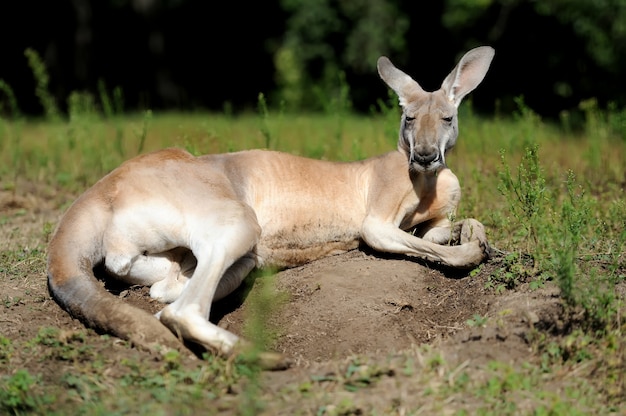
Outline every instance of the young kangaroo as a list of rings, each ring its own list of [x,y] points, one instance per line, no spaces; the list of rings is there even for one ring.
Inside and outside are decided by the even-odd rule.
[[[482,81],[495,54],[491,47],[480,47],[467,52],[435,93],[425,92],[419,84],[382,56],[377,62],[380,77],[397,93],[402,107],[398,149],[370,159],[348,163],[315,160],[272,151],[254,150],[195,157],[179,148],[162,150],[130,159],[96,183],[74,202],[57,226],[48,249],[48,283],[51,294],[62,307],[85,324],[147,348],[180,347],[183,340],[224,355],[234,354],[242,343],[236,335],[208,321],[211,303],[234,291],[253,268],[266,266],[291,267],[356,248],[361,241],[380,252],[399,253],[455,268],[473,268],[490,256],[483,225],[473,219],[451,223],[461,195],[457,178],[445,165],[445,154],[457,140],[457,109],[462,99]],[[94,276],[93,268],[103,264],[107,273],[123,282],[151,286],[150,295],[168,304],[156,317],[108,293]],[[267,352],[265,366],[283,366],[282,356]]]

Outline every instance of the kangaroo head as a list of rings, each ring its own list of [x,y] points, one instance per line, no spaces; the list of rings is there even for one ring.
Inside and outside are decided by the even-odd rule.
[[[388,58],[383,56],[378,59],[377,68],[381,78],[398,96],[403,112],[401,119],[398,147],[407,157],[410,169],[419,172],[435,172],[445,166],[445,153],[455,145],[458,133],[457,109],[463,98],[480,84],[487,72],[495,52],[492,47],[482,46],[471,50],[464,55],[456,66],[444,80],[439,90],[432,92],[425,92],[415,80],[394,66]]]

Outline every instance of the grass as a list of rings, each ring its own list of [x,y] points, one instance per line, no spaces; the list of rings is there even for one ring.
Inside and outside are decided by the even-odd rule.
[[[54,326],[40,328],[24,342],[0,335],[0,411],[9,414],[83,414],[187,414],[206,411],[207,400],[214,408],[241,414],[255,414],[291,400],[312,402],[323,397],[317,415],[360,414],[356,397],[369,401],[379,385],[395,380],[399,394],[416,396],[414,414],[441,414],[450,404],[462,403],[460,414],[511,414],[560,415],[617,412],[626,400],[624,344],[624,298],[617,293],[626,280],[626,144],[623,111],[602,112],[592,100],[583,104],[587,122],[583,131],[572,131],[565,118],[560,125],[543,121],[519,100],[519,112],[511,117],[484,118],[472,113],[469,103],[462,107],[460,141],[447,160],[461,181],[464,195],[458,216],[478,218],[486,224],[491,243],[504,253],[487,279],[486,288],[503,294],[525,285],[535,290],[551,282],[559,286],[564,312],[562,328],[532,331],[527,343],[542,360],[517,369],[498,361],[470,370],[465,366],[450,367],[443,356],[428,346],[374,361],[366,357],[352,357],[325,374],[314,375],[273,397],[262,385],[261,374],[253,365],[207,356],[202,362],[188,363],[175,354],[151,360],[140,353],[121,362],[112,361],[121,341],[101,335],[97,347],[84,341],[95,334],[88,329],[62,333]],[[75,196],[130,156],[169,146],[181,146],[196,154],[262,147],[330,160],[354,160],[395,149],[398,115],[394,105],[382,103],[368,116],[349,113],[347,103],[327,114],[293,114],[271,111],[263,95],[259,99],[259,114],[157,113],[124,114],[120,89],[109,92],[101,82],[98,99],[77,92],[68,99],[69,116],[61,117],[56,104],[46,92],[47,74],[36,54],[26,52],[38,82],[37,93],[45,109],[46,118],[32,121],[22,117],[11,89],[0,79],[0,89],[9,110],[0,121],[0,188],[19,196],[22,187],[34,182]],[[38,231],[40,246],[3,248],[0,259],[0,280],[22,279],[27,270],[45,270],[45,241],[52,228],[48,222]],[[246,328],[246,335],[261,345],[272,344],[263,334],[262,321],[273,311],[267,292],[272,276],[257,276],[262,289],[249,306],[257,313]],[[77,371],[65,374],[60,385],[48,374],[37,371],[44,363],[60,371],[70,362]],[[0,308],[13,309],[27,294],[3,294]],[[467,324],[480,329],[491,320],[476,314]],[[117,393],[115,402],[105,400],[111,388]],[[28,208],[12,214],[26,216]],[[387,413],[400,412],[391,405]]]
[[[382,135],[381,119],[355,115],[347,116],[345,122],[349,127],[345,128],[340,146],[336,146],[336,138],[325,135],[327,130],[336,128],[336,121],[325,116],[289,115],[274,114],[270,116],[259,117],[255,115],[227,116],[208,114],[147,113],[115,117],[111,119],[95,118],[73,118],[66,122],[33,121],[28,123],[0,120],[0,136],[6,137],[0,150],[3,163],[0,169],[5,187],[10,187],[16,178],[10,178],[11,171],[20,177],[63,187],[71,191],[78,191],[91,184],[125,160],[137,154],[170,146],[180,146],[196,154],[242,150],[250,148],[265,148],[268,143],[271,149],[288,151],[292,153],[336,160],[352,160],[354,143],[360,143],[359,150],[365,156],[392,149],[396,140]]]

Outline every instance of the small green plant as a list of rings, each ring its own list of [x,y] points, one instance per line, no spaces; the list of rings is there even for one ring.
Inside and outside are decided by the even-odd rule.
[[[339,71],[337,77],[338,85],[336,88],[336,93],[334,97],[323,105],[326,112],[334,117],[336,122],[334,134],[335,142],[335,146],[339,147],[343,139],[343,135],[346,115],[352,110],[352,103],[350,99],[350,88],[346,80],[346,76],[343,71]]]
[[[136,134],[139,140],[139,146],[138,144],[137,154],[141,154],[143,152],[148,131],[149,125],[152,119],[152,110],[146,110],[143,117],[142,128]]]
[[[491,272],[487,279],[485,286],[488,289],[493,289],[497,293],[501,293],[505,291],[514,289],[534,276],[534,262],[531,257],[522,253],[514,251],[505,254],[499,261],[499,266]],[[533,289],[542,286],[543,280],[537,277],[531,283]]]
[[[499,180],[498,191],[504,196],[510,211],[515,220],[512,226],[514,230],[513,237],[525,245],[522,252],[517,250],[506,255],[502,261],[502,266],[495,270],[489,277],[488,285],[500,292],[506,289],[512,289],[531,278],[535,278],[529,282],[532,288],[541,287],[547,278],[544,274],[543,263],[547,260],[546,254],[551,252],[550,242],[555,240],[550,233],[554,231],[547,216],[553,212],[549,209],[550,195],[542,167],[539,161],[539,147],[536,143],[526,147],[517,169],[517,173],[513,175],[505,159],[505,152],[501,149],[501,168],[499,172]]]
[[[554,254],[552,266],[560,288],[563,299],[570,305],[575,305],[577,296],[575,292],[576,276],[578,271],[577,260],[580,254],[579,249],[583,239],[585,231],[591,217],[591,211],[589,201],[584,198],[584,193],[577,187],[574,173],[569,170],[566,181],[567,197],[562,203],[559,218],[556,223],[560,225],[554,232],[556,242],[553,244]]]
[[[427,368],[434,371],[440,369],[444,367],[446,362],[445,361],[443,357],[440,353],[436,353],[430,356],[429,356],[427,360],[426,361],[426,368]]]
[[[54,121],[58,121],[60,118],[60,112],[54,98],[48,89],[49,79],[47,69],[38,52],[31,48],[25,49],[25,54],[30,68],[33,73],[35,80],[37,84],[35,92],[36,95],[39,99],[47,119]]]
[[[536,257],[540,251],[538,234],[541,220],[545,214],[547,198],[546,191],[546,181],[543,169],[539,160],[539,145],[536,140],[536,131],[542,126],[540,117],[524,104],[522,96],[515,99],[518,109],[516,116],[520,138],[516,141],[523,143],[523,154],[514,176],[505,158],[506,153],[505,149],[500,149],[500,165],[498,191],[505,197],[511,213],[517,221],[520,234],[526,245],[526,252]]]
[[[112,102],[106,87],[105,80],[99,79],[97,84],[98,88],[98,92],[100,97],[100,101],[102,109],[104,116],[108,118],[112,118],[115,114]]]
[[[0,379],[0,410],[4,410],[8,414],[19,414],[36,410],[43,404],[42,399],[34,393],[34,388],[38,381],[38,379],[30,374],[27,370],[22,369],[17,371],[12,375]]]
[[[258,110],[261,117],[261,121],[260,130],[265,140],[265,149],[271,149],[273,144],[274,146],[272,134],[269,127],[269,112],[264,93],[259,93],[258,98]]]
[[[38,332],[37,336],[29,342],[30,348],[34,350],[41,350],[41,354],[42,359],[54,359],[64,361],[86,361],[92,358],[94,353],[91,346],[85,344],[86,334],[82,331],[76,331],[65,334],[61,334],[58,328],[52,327],[42,327]]]
[[[478,314],[474,314],[472,318],[466,321],[466,324],[471,327],[485,327],[488,320],[487,316],[482,316]]]
[[[363,414],[363,410],[350,398],[343,398],[335,405],[330,405],[326,406],[323,415],[335,416],[359,415]]]
[[[372,364],[363,363],[357,358],[353,358],[349,363],[345,371],[343,384],[345,389],[349,391],[355,391],[372,385],[379,381],[384,376],[389,376],[393,374],[393,371],[383,366]]]
[[[21,174],[25,163],[23,159],[24,153],[23,147],[21,141],[21,130],[23,119],[20,111],[13,91],[9,84],[0,78],[0,92],[4,93],[8,102],[8,106],[16,128],[12,138],[6,139],[5,136],[6,132],[2,120],[2,116],[5,112],[3,103],[0,100],[0,155],[7,146],[11,153],[11,162],[8,167],[9,171],[14,170],[13,184],[17,182],[17,177]]]
[[[8,297],[8,296],[4,298],[4,304],[5,308],[11,308],[11,307],[19,305],[22,301],[23,300],[19,297]]]
[[[398,139],[399,126],[398,121],[400,117],[399,108],[397,101],[397,95],[390,89],[388,92],[388,96],[386,100],[378,99],[375,108],[373,105],[370,109],[371,114],[382,114],[384,125],[384,135],[388,140],[390,144],[394,144]]]
[[[546,183],[539,160],[539,147],[536,143],[526,148],[521,162],[518,167],[516,177],[512,174],[505,158],[505,151],[501,149],[501,162],[502,168],[499,174],[500,182],[498,189],[507,200],[511,213],[517,220],[519,227],[524,231],[523,236],[526,242],[526,251],[536,256],[539,242],[538,235],[538,225],[545,212],[546,196]]]
[[[70,122],[75,122],[82,119],[82,120],[87,121],[95,118],[97,114],[94,97],[89,92],[73,91],[69,96],[67,100],[68,106],[68,113]]]
[[[0,363],[5,363],[9,361],[11,357],[13,351],[13,347],[10,339],[0,335]]]
[[[122,88],[118,86],[116,86],[113,90],[113,110],[115,114],[123,114],[124,110],[124,97]]]
[[[15,120],[21,118],[21,113],[19,109],[15,95],[12,89],[9,84],[4,81],[5,80],[0,79],[0,91],[5,95],[8,102],[8,107],[11,113],[12,118]],[[0,114],[2,114],[4,108],[0,105]]]
[[[103,79],[98,79],[98,90],[102,111],[105,118],[110,120],[114,120],[115,130],[115,134],[114,147],[120,157],[125,158],[126,154],[123,144],[123,137],[124,137],[122,125],[116,116],[122,115],[123,110],[121,87],[115,87],[113,91],[113,100],[110,96],[105,83]]]
[[[252,341],[259,351],[271,348],[276,336],[276,329],[268,325],[272,316],[286,299],[284,294],[276,291],[275,284],[275,275],[276,271],[271,269],[264,269],[262,270],[254,270],[246,279],[244,283],[249,291],[246,299],[250,309],[244,330],[247,339]]]
[[[247,317],[243,332],[246,338],[252,342],[252,346],[248,350],[243,352],[236,362],[238,373],[248,378],[242,402],[239,409],[242,415],[255,415],[263,410],[263,403],[259,400],[260,382],[259,378],[261,370],[260,364],[261,354],[271,348],[276,336],[276,330],[269,325],[271,315],[279,308],[283,299],[274,287],[276,271],[269,269],[253,271],[246,279],[244,283],[249,291],[247,298],[248,305],[250,312]]]

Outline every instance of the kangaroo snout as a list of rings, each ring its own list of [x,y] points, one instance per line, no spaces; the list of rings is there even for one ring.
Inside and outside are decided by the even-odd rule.
[[[438,150],[433,151],[428,151],[416,152],[412,155],[411,162],[416,163],[424,167],[428,167],[431,163],[439,161],[440,156]]]
[[[422,172],[437,170],[443,163],[443,158],[439,149],[433,146],[419,146],[410,153],[409,161],[412,168],[414,170]]]

